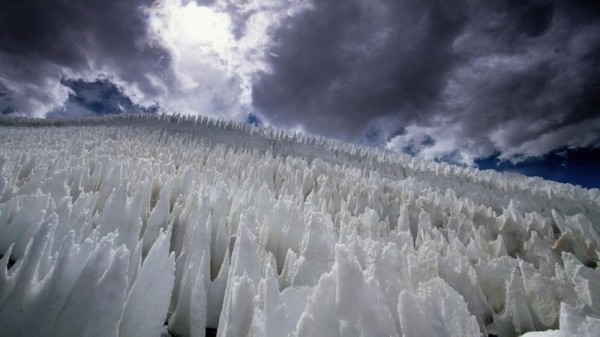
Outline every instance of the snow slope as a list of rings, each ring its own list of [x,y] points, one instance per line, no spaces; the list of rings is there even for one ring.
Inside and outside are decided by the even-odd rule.
[[[217,328],[219,336],[514,336],[530,332],[529,336],[600,336],[600,272],[597,268],[600,240],[600,191],[520,176],[453,166],[305,135],[205,119],[129,116],[59,121],[0,119],[0,326],[5,336],[160,336],[165,321],[172,336],[204,336],[206,327]]]

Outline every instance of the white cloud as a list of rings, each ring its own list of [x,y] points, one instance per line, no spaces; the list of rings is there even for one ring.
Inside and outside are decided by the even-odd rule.
[[[572,148],[579,148],[593,146],[600,146],[597,142],[600,137],[600,119],[561,127],[543,134],[539,137],[515,146],[503,146],[499,143],[499,148],[502,154],[499,159],[509,160],[513,162],[517,162],[528,157],[540,157],[552,151],[563,147]]]
[[[385,145],[386,149],[401,153],[406,152],[417,154],[422,157],[430,160],[439,159],[460,164],[474,166],[474,161],[479,154],[476,146],[470,140],[460,137],[459,125],[422,126],[413,124],[405,128],[403,133],[388,140]]]
[[[252,106],[251,94],[252,80],[256,72],[267,70],[269,54],[265,51],[271,43],[270,33],[283,17],[305,8],[301,3],[294,1],[269,1],[257,0],[240,3],[233,3],[229,1],[218,1],[211,6],[203,6],[194,1],[172,0],[162,0],[147,10],[150,31],[155,41],[168,51],[171,57],[170,64],[173,77],[169,83],[163,83],[165,87],[164,95],[150,98],[156,101],[168,112],[209,115],[239,119],[244,118]],[[235,31],[242,23],[244,27],[243,32],[236,37]],[[142,99],[135,103],[145,103]]]
[[[547,126],[543,121],[529,121],[523,118],[509,121],[498,126],[496,130],[489,135],[476,139],[472,137],[467,137],[460,123],[432,123],[436,126],[425,126],[412,124],[404,128],[403,133],[388,140],[385,144],[386,149],[401,153],[413,153],[428,159],[438,159],[474,167],[476,158],[484,158],[500,152],[499,159],[517,163],[528,158],[539,158],[555,150],[563,148],[580,148],[600,146],[597,140],[600,138],[600,119],[559,127],[554,130],[542,133],[537,137],[521,142],[512,142],[513,138],[518,137],[520,133],[535,133]]]

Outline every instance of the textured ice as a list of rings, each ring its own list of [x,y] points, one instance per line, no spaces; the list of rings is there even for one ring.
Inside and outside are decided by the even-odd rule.
[[[600,191],[510,174],[454,166],[301,134],[207,119],[130,116],[59,121],[0,119],[0,334],[10,336],[171,336],[204,336],[206,328],[217,329],[219,336],[539,336],[600,336],[600,273],[599,269]]]

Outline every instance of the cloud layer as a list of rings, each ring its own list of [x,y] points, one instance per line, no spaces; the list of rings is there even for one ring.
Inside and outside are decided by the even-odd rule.
[[[271,120],[280,125],[303,124],[309,131],[354,140],[374,129],[380,133],[388,148],[400,150],[408,147],[431,158],[453,157],[462,163],[472,163],[473,158],[501,152],[505,158],[517,159],[521,156],[538,156],[560,147],[597,146],[600,135],[599,103],[600,31],[598,6],[592,2],[508,1],[481,2],[477,1],[380,1],[349,0],[341,7],[335,0],[315,1],[315,8],[290,19],[278,30],[272,51],[281,56],[273,61],[271,71],[263,75],[254,87],[254,104]],[[424,136],[431,140],[422,144]]]
[[[59,1],[0,1],[0,113],[15,112],[30,116],[94,114],[98,105],[113,112],[135,109],[209,115],[245,120],[251,115],[265,123],[353,141],[375,144],[397,151],[418,153],[427,157],[471,164],[478,158],[493,156],[514,161],[542,156],[558,149],[600,147],[600,132],[600,5],[593,1],[501,0],[497,1],[387,0],[346,0],[342,6],[337,0],[141,0]],[[109,103],[96,102],[109,94]]]

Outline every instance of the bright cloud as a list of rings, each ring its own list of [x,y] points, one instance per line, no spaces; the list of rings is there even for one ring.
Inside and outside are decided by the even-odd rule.
[[[268,59],[273,56],[265,52],[271,43],[270,31],[279,24],[281,18],[302,9],[302,6],[284,6],[287,2],[258,0],[232,6],[230,2],[217,2],[210,6],[203,6],[194,1],[170,0],[163,0],[147,10],[150,33],[153,39],[170,53],[171,61],[171,69],[174,77],[163,97],[156,98],[161,107],[168,112],[211,115],[241,120],[252,108],[251,88],[253,78],[258,71],[268,70]]]

